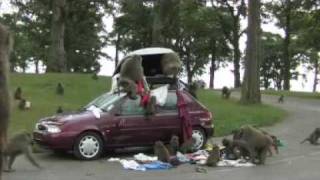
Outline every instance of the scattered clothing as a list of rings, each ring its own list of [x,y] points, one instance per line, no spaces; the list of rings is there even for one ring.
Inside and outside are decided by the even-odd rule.
[[[134,160],[120,160],[120,162],[122,165],[124,169],[132,170],[141,171],[146,171],[146,168],[138,163]]]
[[[165,104],[167,97],[169,85],[165,85],[160,87],[159,87],[155,89],[151,90],[151,96],[155,96],[156,97],[156,101],[158,105],[163,106]]]
[[[148,156],[142,153],[140,153],[135,155],[134,154],[134,159],[137,161],[141,162],[145,162],[143,163],[148,162],[156,161],[159,159],[155,156]]]
[[[120,162],[121,159],[119,158],[114,158],[112,157],[107,160],[109,162]]]
[[[220,161],[217,164],[217,166],[224,167],[252,167],[256,165],[250,162],[247,162],[247,161],[243,159],[233,160],[226,160],[224,159]]]
[[[186,163],[190,162],[190,159],[185,155],[180,152],[177,152],[176,156],[180,163]]]
[[[171,164],[162,162],[160,161],[153,161],[153,162],[142,164],[142,166],[146,168],[148,170],[165,170],[169,169],[173,167]]]

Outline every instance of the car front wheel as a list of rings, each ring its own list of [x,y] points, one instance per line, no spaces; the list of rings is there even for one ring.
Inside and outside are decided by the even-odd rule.
[[[192,133],[192,137],[194,141],[193,148],[194,152],[195,151],[199,150],[203,148],[206,142],[206,136],[204,132],[201,128],[193,128]]]
[[[93,160],[99,158],[103,150],[103,143],[101,138],[98,134],[91,132],[85,132],[78,137],[74,145],[74,155],[78,158],[82,160]]]

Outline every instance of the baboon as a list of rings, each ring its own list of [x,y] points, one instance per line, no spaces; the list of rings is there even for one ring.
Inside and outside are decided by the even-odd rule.
[[[9,31],[1,24],[0,25],[0,178],[1,180],[2,171],[1,171],[3,168],[2,164],[3,160],[3,149],[6,143],[7,139],[7,130],[9,121],[10,111],[10,103],[8,85],[9,53],[12,45],[10,39]]]
[[[154,145],[154,152],[155,156],[157,156],[159,161],[165,162],[168,163],[170,162],[170,155],[168,150],[165,146],[162,141],[156,141]]]
[[[272,144],[272,139],[264,134],[259,130],[251,126],[247,125],[241,127],[235,135],[234,133],[234,138],[236,138],[236,140],[241,140],[245,141],[250,149],[253,149],[252,156],[251,158],[252,162],[258,164],[265,164],[266,154]],[[258,163],[256,161],[256,159],[258,159]]]
[[[56,90],[56,94],[59,95],[64,95],[64,88],[62,84],[62,83],[59,82],[57,85]]]
[[[215,167],[220,160],[220,150],[218,145],[214,144],[213,145],[212,150],[209,151],[209,157],[207,158],[206,165],[210,167]]]
[[[305,143],[303,142],[308,141],[313,145],[319,145],[318,140],[320,136],[320,128],[315,128],[315,129],[307,138],[303,140],[300,144]]]
[[[231,91],[228,87],[224,86],[222,89],[222,98],[229,99],[230,95],[231,95]]]
[[[168,152],[169,150],[170,155],[174,155],[172,156],[176,155],[176,154],[179,150],[180,143],[179,142],[179,137],[175,135],[173,135],[170,140],[170,142],[168,146],[167,145]]]
[[[93,81],[94,80],[98,80],[99,78],[97,74],[98,73],[94,73],[92,76]]]
[[[197,93],[198,87],[197,83],[194,82],[190,84],[188,90],[188,91],[193,97],[197,99]]]
[[[166,53],[168,54],[164,54],[161,59],[161,65],[162,71],[165,76],[173,77],[177,77],[178,74],[181,69],[182,64],[179,57],[177,53]]]
[[[150,117],[156,113],[156,98],[155,96],[151,96],[145,108],[145,114],[148,120],[149,118],[150,120]]]
[[[22,98],[22,91],[21,87],[18,87],[15,92],[14,95],[15,100],[21,100]]]
[[[119,84],[128,95],[128,97],[132,99],[136,99],[137,97],[137,83],[144,80],[143,75],[144,77],[142,64],[142,60],[141,56],[135,55],[132,56],[129,56],[122,60],[123,62],[121,66],[120,73]]]
[[[63,110],[61,106],[60,105],[56,111],[56,114],[60,114],[63,113]]]
[[[260,131],[268,137],[272,143],[268,150],[270,156],[274,155],[273,154],[272,149],[274,149],[277,155],[278,153],[279,155],[278,143],[278,139],[275,135],[269,134],[269,133],[265,131],[260,129]]]
[[[248,146],[247,142],[246,142],[242,140],[232,140],[224,138],[222,141],[223,146],[225,146],[225,152],[227,159],[229,159],[233,160],[241,158],[241,157],[245,158],[249,157],[251,159],[254,155],[253,149]]]
[[[12,137],[9,141],[4,150],[4,163],[5,169],[3,170],[8,172],[12,171],[12,166],[17,156],[24,154],[29,161],[36,167],[40,169],[41,167],[35,160],[32,155],[31,147],[32,143],[32,138],[30,133],[24,131],[24,132],[19,133]]]
[[[31,108],[31,102],[26,100],[27,99],[22,98],[19,103],[18,106],[19,109],[22,110],[26,110]]]
[[[278,103],[284,103],[284,95],[280,95],[280,97],[278,99]]]

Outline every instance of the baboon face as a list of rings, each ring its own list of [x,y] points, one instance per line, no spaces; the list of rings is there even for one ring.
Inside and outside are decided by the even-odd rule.
[[[228,147],[229,147],[231,142],[230,141],[229,139],[224,138],[222,141],[223,146]]]

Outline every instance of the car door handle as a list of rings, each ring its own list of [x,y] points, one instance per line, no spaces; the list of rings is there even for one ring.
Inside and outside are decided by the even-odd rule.
[[[125,119],[120,119],[119,123],[118,124],[119,127],[125,127],[126,121]]]

